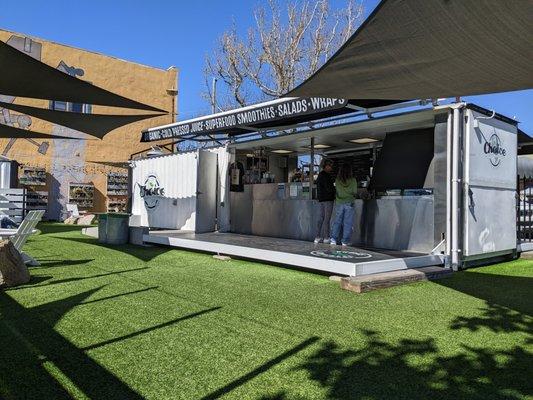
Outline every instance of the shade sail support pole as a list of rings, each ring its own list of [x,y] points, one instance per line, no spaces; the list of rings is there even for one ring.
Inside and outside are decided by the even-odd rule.
[[[452,154],[453,116],[453,112],[450,108],[447,115],[447,128],[446,151],[446,232],[445,237],[446,241],[445,243],[446,267],[451,268],[451,241],[452,233],[451,210],[452,209],[451,202],[451,198],[452,162]]]
[[[461,226],[460,222],[461,212],[460,207],[461,185],[460,173],[461,163],[461,138],[462,126],[463,104],[461,103],[453,108],[452,152],[452,179],[451,184],[452,188],[451,195],[451,217],[452,221],[451,252],[451,267],[456,272],[460,267],[461,252],[460,239]]]
[[[310,194],[309,196],[310,200],[313,200],[314,178],[314,168],[315,146],[315,138],[311,136],[310,143],[310,153],[309,180],[309,190]]]

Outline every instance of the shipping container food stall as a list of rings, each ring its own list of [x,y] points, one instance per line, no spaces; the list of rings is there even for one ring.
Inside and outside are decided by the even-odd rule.
[[[361,108],[344,99],[287,98],[143,131],[142,141],[174,138],[178,140],[204,140],[213,143],[213,148],[133,161],[133,214],[140,216],[140,224],[152,228],[144,241],[262,260],[347,275],[356,275],[432,265],[442,265],[456,269],[512,257],[531,244],[517,241],[517,151],[520,141],[529,143],[530,137],[518,135],[517,122],[500,114],[466,103],[437,104],[422,101]],[[313,243],[316,205],[316,191],[313,177],[318,174],[318,161],[321,156],[333,160],[335,166],[349,163],[359,183],[351,246],[343,248]]]

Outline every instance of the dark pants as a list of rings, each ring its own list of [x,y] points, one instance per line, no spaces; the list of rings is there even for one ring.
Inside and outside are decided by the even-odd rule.
[[[328,239],[330,238],[330,221],[334,203],[333,201],[325,201],[323,202],[319,202],[317,206],[316,224],[315,231],[315,238]]]

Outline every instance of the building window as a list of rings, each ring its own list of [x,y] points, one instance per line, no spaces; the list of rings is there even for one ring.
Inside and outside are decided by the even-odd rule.
[[[73,103],[61,101],[50,101],[50,106],[48,107],[52,110],[61,111],[66,111],[73,112],[91,114],[91,105],[78,103]]]

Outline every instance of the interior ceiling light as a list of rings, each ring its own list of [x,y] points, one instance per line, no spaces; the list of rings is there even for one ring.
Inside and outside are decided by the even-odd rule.
[[[371,143],[379,141],[378,139],[370,138],[361,138],[359,139],[355,139],[349,140],[349,142],[361,144]]]
[[[322,149],[331,148],[332,146],[324,144],[318,144],[314,145],[314,148],[317,149]],[[310,148],[311,148],[311,146],[307,146]]]
[[[293,152],[291,150],[279,149],[278,150],[274,150],[270,151],[273,153],[282,154],[288,154]]]

